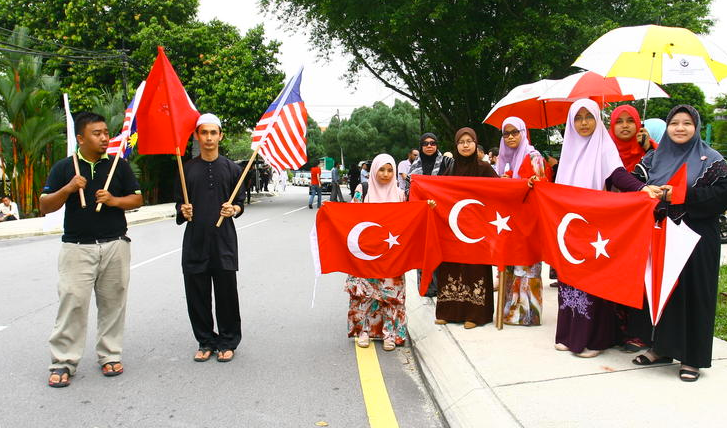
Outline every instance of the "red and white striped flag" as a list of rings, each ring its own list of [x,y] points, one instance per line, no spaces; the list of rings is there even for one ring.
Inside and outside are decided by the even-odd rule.
[[[128,141],[132,133],[132,127],[145,85],[145,81],[142,81],[129,105],[125,111],[125,115],[120,134],[108,141],[107,154],[114,155],[120,154],[122,158],[127,157],[130,151],[127,146]]]
[[[307,111],[300,95],[300,85],[303,68],[301,67],[297,74],[288,82],[274,102],[270,105],[257,124],[253,132],[251,148],[254,149],[260,146],[259,152],[265,161],[279,172],[289,169],[298,169],[307,162],[306,144],[307,118]]]

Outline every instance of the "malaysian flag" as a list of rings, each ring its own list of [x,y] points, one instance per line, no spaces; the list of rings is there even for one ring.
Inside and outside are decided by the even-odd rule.
[[[132,136],[136,131],[136,124],[135,120],[136,112],[138,108],[145,85],[145,81],[142,81],[129,105],[125,111],[125,116],[120,134],[108,141],[107,154],[114,155],[120,154],[122,158],[127,158],[131,151],[132,145],[127,144]],[[124,151],[120,153],[121,147],[124,147]]]
[[[288,82],[274,102],[270,105],[257,124],[252,134],[252,149],[259,147],[259,152],[265,161],[280,173],[288,168],[293,169],[298,169],[307,162],[306,145],[307,117],[307,111],[300,95],[300,86],[303,68],[301,67],[297,74]]]

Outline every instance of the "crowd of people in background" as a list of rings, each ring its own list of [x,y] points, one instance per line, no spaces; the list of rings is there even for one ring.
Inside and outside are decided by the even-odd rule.
[[[412,178],[418,174],[499,178],[544,181],[597,190],[619,192],[642,192],[661,201],[656,212],[677,222],[684,222],[702,237],[681,273],[677,289],[667,304],[661,322],[653,329],[648,313],[648,303],[640,310],[619,305],[581,291],[577,284],[554,283],[558,288],[558,312],[554,348],[584,358],[596,357],[604,350],[618,345],[623,352],[645,351],[632,360],[635,365],[670,363],[675,359],[680,362],[679,379],[688,382],[697,381],[701,368],[710,368],[720,251],[717,217],[727,209],[727,164],[722,156],[701,139],[701,121],[699,113],[690,105],[675,106],[664,120],[654,118],[642,122],[634,106],[622,105],[613,110],[607,127],[600,106],[589,98],[573,102],[569,110],[560,158],[539,152],[530,141],[527,122],[518,117],[509,117],[502,122],[500,143],[486,151],[472,128],[460,128],[454,136],[454,153],[442,152],[440,140],[432,133],[423,134],[416,149],[409,150],[406,158],[397,163],[389,154],[378,154],[372,162],[348,168],[352,202],[361,203],[405,201]],[[350,337],[357,337],[358,346],[367,347],[373,337],[383,339],[385,350],[391,350],[405,340],[404,278],[359,278],[348,276],[344,289],[350,294],[348,321]],[[492,266],[445,262],[439,265],[425,295],[436,298],[436,324],[460,323],[468,330],[493,321],[494,303]],[[543,307],[542,262],[529,266],[509,266],[505,274],[503,322],[510,325],[533,326],[541,324]],[[684,162],[689,166],[688,188],[685,204],[670,204],[673,188],[667,182]],[[557,279],[557,272],[551,272],[552,279]]]

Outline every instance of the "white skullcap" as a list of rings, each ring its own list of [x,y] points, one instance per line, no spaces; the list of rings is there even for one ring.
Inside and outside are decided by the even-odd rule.
[[[211,113],[206,113],[201,115],[200,115],[196,123],[196,127],[198,127],[203,124],[210,124],[217,125],[221,130],[221,122],[219,118],[215,115]]]

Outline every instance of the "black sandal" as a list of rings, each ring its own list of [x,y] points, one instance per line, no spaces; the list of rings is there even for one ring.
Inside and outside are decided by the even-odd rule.
[[[235,353],[234,350],[230,349],[224,349],[218,351],[217,360],[219,362],[227,362],[231,361],[234,357]],[[223,356],[228,352],[232,352],[231,356],[227,358]]]
[[[196,354],[193,361],[200,362],[204,362],[208,361],[211,357],[214,351],[213,349],[209,348],[199,348],[197,352],[202,352],[202,356],[200,357],[199,358]]]
[[[52,369],[49,378],[48,382],[48,386],[55,388],[59,388],[66,387],[70,385],[70,377],[71,377],[69,368],[60,368]],[[51,382],[50,377],[56,374],[59,378],[59,382]],[[63,377],[64,373],[67,377],[65,381],[63,381]]]
[[[101,369],[102,373],[105,377],[112,377],[117,376],[123,373],[124,371],[123,365],[118,361],[114,361],[112,362],[108,362],[102,365]],[[120,365],[122,367],[117,370],[115,368],[116,365]]]
[[[681,369],[679,372],[679,377],[681,381],[686,382],[694,382],[698,380],[701,372],[685,369]]]
[[[647,366],[659,364],[669,364],[673,362],[673,359],[670,357],[660,357],[652,361],[645,355],[647,354],[642,354],[633,359],[632,362],[633,364],[641,366]]]

